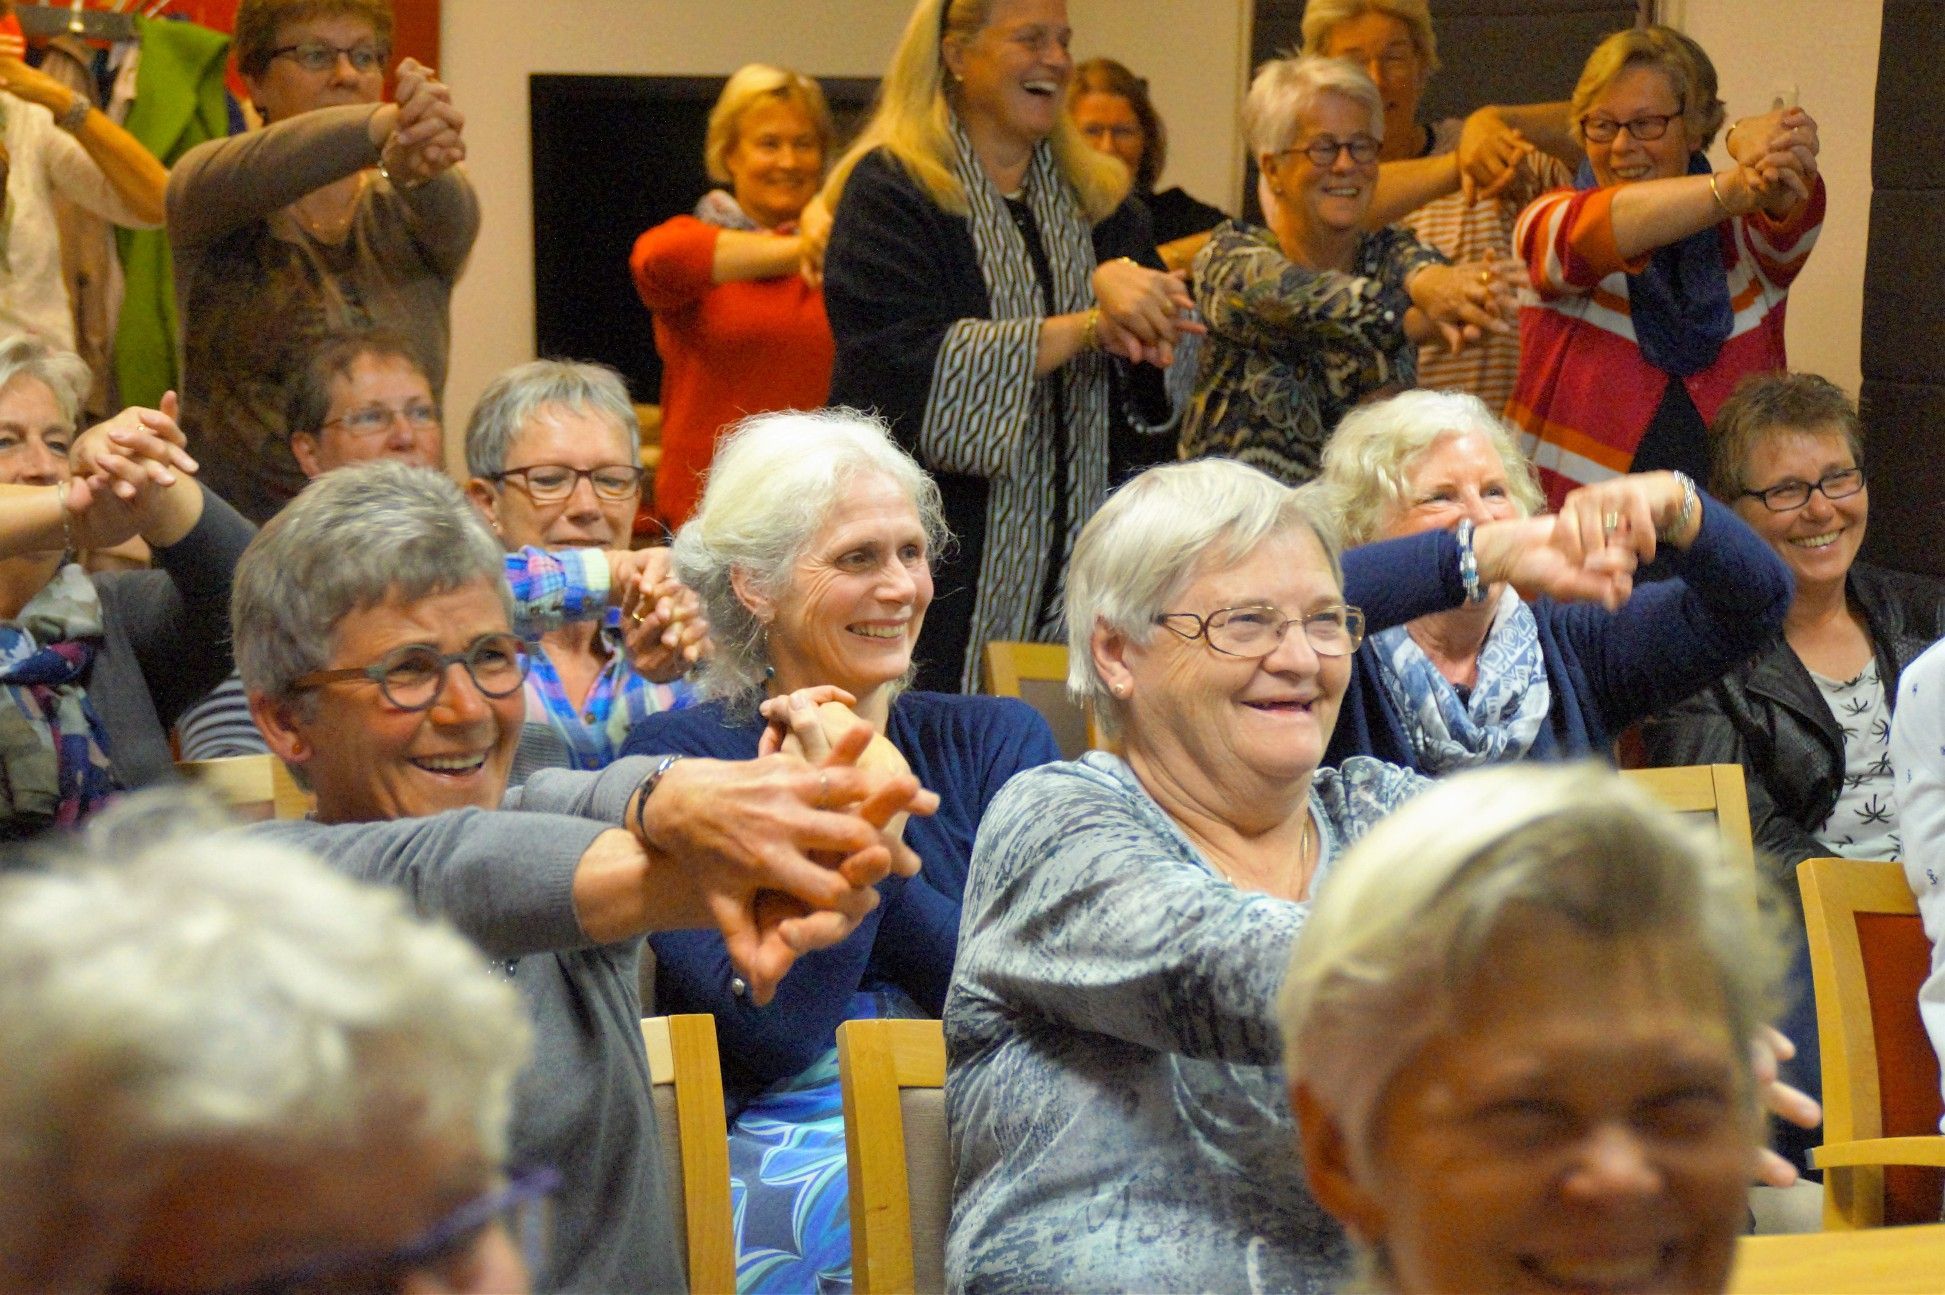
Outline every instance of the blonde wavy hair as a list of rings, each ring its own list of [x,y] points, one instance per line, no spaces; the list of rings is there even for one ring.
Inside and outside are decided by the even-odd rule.
[[[947,85],[943,49],[946,42],[968,43],[988,26],[996,0],[918,0],[881,85],[874,113],[855,143],[833,167],[822,194],[826,207],[835,211],[851,171],[863,157],[881,148],[891,155],[939,208],[957,217],[969,214],[969,201],[954,169],[951,124],[955,107]],[[1061,176],[1073,187],[1090,222],[1098,222],[1110,214],[1127,195],[1131,180],[1120,162],[1091,148],[1067,114],[1062,112],[1048,141]]]
[[[1718,77],[1712,62],[1696,41],[1670,27],[1654,25],[1615,32],[1598,45],[1589,58],[1571,96],[1570,128],[1575,141],[1586,146],[1582,122],[1596,99],[1627,69],[1641,65],[1664,73],[1681,105],[1681,114],[1691,151],[1707,151],[1725,118],[1725,105],[1718,95]]]
[[[732,181],[725,161],[738,142],[742,118],[751,108],[768,99],[789,103],[803,111],[819,141],[820,154],[827,160],[836,143],[836,129],[819,82],[793,69],[752,62],[729,76],[708,118],[704,151],[705,167],[711,179],[722,185]]]

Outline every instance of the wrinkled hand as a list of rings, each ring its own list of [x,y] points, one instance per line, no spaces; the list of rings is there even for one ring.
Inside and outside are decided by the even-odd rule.
[[[397,117],[383,150],[387,172],[405,188],[417,187],[465,159],[466,149],[462,136],[464,117],[452,103],[450,89],[429,69],[409,57],[401,62],[396,71]]]
[[[1773,1027],[1763,1026],[1752,1046],[1755,1080],[1760,1098],[1766,1111],[1798,1127],[1811,1130],[1821,1124],[1823,1115],[1821,1106],[1806,1094],[1779,1080],[1778,1063],[1796,1056],[1794,1043]],[[1792,1186],[1799,1178],[1797,1166],[1766,1146],[1759,1149],[1754,1175],[1759,1184],[1780,1188]]]
[[[801,246],[799,274],[813,288],[821,287],[823,279],[823,263],[832,225],[832,214],[821,193],[812,197],[798,217],[798,235]]]
[[[1190,319],[1194,304],[1187,289],[1185,273],[1153,270],[1122,257],[1098,265],[1092,275],[1093,291],[1100,310],[1097,335],[1104,349],[1129,361],[1165,367],[1173,360],[1175,342],[1183,334],[1204,332],[1203,325]]]
[[[1495,198],[1517,178],[1521,166],[1535,150],[1535,146],[1516,128],[1506,121],[1496,107],[1489,105],[1475,111],[1465,119],[1457,149],[1461,189],[1466,203]]]
[[[1511,334],[1518,307],[1517,264],[1489,259],[1454,265],[1428,265],[1416,271],[1404,286],[1413,303],[1439,331],[1451,353],[1458,354],[1465,345],[1481,340],[1486,334]]]
[[[1636,560],[1633,550],[1623,543],[1602,544],[1588,550],[1581,543],[1578,531],[1553,515],[1488,522],[1477,527],[1473,544],[1483,584],[1510,584],[1523,599],[1547,596],[1562,601],[1596,602],[1613,612],[1630,597]]]
[[[1564,499],[1558,515],[1566,533],[1563,538],[1575,555],[1617,543],[1631,549],[1642,562],[1652,561],[1657,551],[1658,533],[1673,525],[1680,516],[1685,493],[1673,473],[1664,471],[1628,475],[1575,489]],[[1673,538],[1676,548],[1686,548],[1700,522],[1699,506],[1688,535]]]
[[[870,741],[869,729],[844,734],[821,767],[781,754],[740,762],[687,759],[671,767],[644,808],[644,843],[673,861],[724,935],[727,949],[758,1003],[767,1002],[780,978],[799,954],[842,940],[877,903],[875,884],[890,872],[913,875],[919,863],[908,847],[887,841],[880,830],[899,812],[931,814],[938,801],[908,774],[886,776],[854,767]]]
[[[1759,116],[1741,119],[1734,123],[1725,145],[1730,156],[1746,174],[1751,187],[1762,196],[1766,207],[1786,198],[1791,206],[1796,200],[1807,199],[1818,171],[1819,133],[1815,120],[1800,107],[1778,108]]]
[[[174,391],[164,393],[158,410],[132,406],[82,432],[70,448],[69,461],[72,472],[130,502],[141,488],[150,485],[166,487],[175,484],[177,472],[193,475],[199,466],[186,451],[186,437],[176,421],[180,406]]]
[[[645,589],[635,586],[622,603],[622,636],[634,671],[656,683],[666,683],[682,677],[713,651],[709,620],[704,616],[699,596],[674,578],[665,578]]]

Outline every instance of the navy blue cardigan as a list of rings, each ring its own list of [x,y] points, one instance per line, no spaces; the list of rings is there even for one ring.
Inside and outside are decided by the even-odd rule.
[[[1021,700],[913,691],[900,696],[891,708],[886,734],[924,786],[940,794],[940,807],[932,817],[909,819],[902,838],[922,858],[922,873],[912,878],[889,877],[879,884],[881,902],[842,943],[801,957],[783,979],[772,1002],[762,1008],[729,988],[735,975],[721,935],[713,930],[660,933],[649,937],[656,956],[656,1012],[714,1014],[726,1088],[735,1106],[780,1080],[799,1074],[834,1044],[835,1029],[846,1017],[854,992],[896,986],[933,1015],[941,1013],[956,954],[961,905],[974,839],[987,806],[1014,773],[1061,759],[1045,719]],[[632,730],[623,754],[674,753],[724,759],[753,759],[763,724],[758,717],[730,723],[723,702],[652,715]]]
[[[1610,760],[1614,738],[1629,725],[1696,692],[1769,645],[1779,634],[1793,595],[1789,572],[1769,546],[1726,506],[1705,498],[1699,535],[1685,553],[1664,545],[1658,552],[1676,578],[1638,585],[1629,601],[1613,614],[1596,604],[1563,604],[1544,597],[1532,602],[1553,704],[1527,758],[1559,760],[1595,756]],[[1375,631],[1461,605],[1464,596],[1455,539],[1440,531],[1352,548],[1343,554],[1346,601],[1365,610],[1368,637],[1354,659],[1352,677],[1324,763],[1334,765],[1357,753],[1418,769],[1405,728],[1378,676]]]

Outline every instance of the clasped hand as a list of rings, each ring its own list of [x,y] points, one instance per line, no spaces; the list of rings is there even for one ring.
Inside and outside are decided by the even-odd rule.
[[[450,89],[438,79],[432,70],[407,57],[397,67],[395,114],[388,134],[380,143],[384,163],[390,176],[403,187],[417,187],[465,159],[466,150],[462,136],[464,117],[452,103]]]
[[[1193,303],[1186,285],[1187,273],[1152,270],[1125,257],[1099,264],[1092,274],[1092,285],[1099,312],[1097,337],[1103,349],[1133,363],[1145,363],[1165,368],[1173,361],[1175,345],[1181,336],[1206,332],[1204,326],[1192,318]]]
[[[96,550],[113,547],[139,534],[153,542],[170,543],[188,505],[175,486],[196,472],[198,464],[186,451],[186,438],[176,421],[178,402],[173,391],[163,395],[159,410],[132,406],[81,433],[69,451],[71,474],[64,497],[70,536],[77,547]]]

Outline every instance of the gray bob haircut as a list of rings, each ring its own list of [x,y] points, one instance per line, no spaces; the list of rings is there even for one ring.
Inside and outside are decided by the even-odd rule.
[[[92,372],[84,360],[72,352],[54,347],[35,337],[16,333],[0,337],[0,390],[22,376],[38,380],[50,390],[70,431],[77,427],[83,403],[92,384]]]
[[[235,571],[230,618],[236,663],[247,692],[278,698],[290,697],[292,681],[327,664],[337,624],[348,614],[396,598],[409,601],[487,581],[497,593],[512,620],[513,607],[505,581],[505,550],[449,477],[434,470],[380,460],[344,466],[315,479],[251,541]]]
[[[1378,539],[1389,515],[1409,504],[1408,476],[1422,456],[1444,436],[1470,433],[1485,438],[1500,460],[1512,499],[1526,516],[1543,510],[1544,498],[1510,428],[1473,395],[1461,392],[1417,389],[1356,408],[1344,417],[1323,449],[1319,481],[1341,523],[1345,545],[1358,545]]]
[[[542,358],[518,365],[498,375],[482,393],[467,424],[464,449],[469,474],[475,478],[494,478],[503,471],[514,440],[537,415],[551,409],[596,415],[611,423],[627,463],[634,464],[639,460],[640,425],[623,379],[616,371],[603,365]]]
[[[531,1045],[524,1009],[513,986],[490,972],[476,947],[446,926],[414,916],[401,892],[353,882],[292,847],[229,828],[213,805],[166,789],[134,796],[97,818],[74,854],[0,877],[0,1031],[15,1062],[0,1067],[0,1290],[103,1289],[154,1191],[192,1150],[214,1148],[297,1157],[356,1146],[366,1138],[462,1137],[490,1164],[503,1163],[513,1083]]]
[[[1519,765],[1469,772],[1438,781],[1380,822],[1334,866],[1295,945],[1279,1004],[1288,1080],[1305,1086],[1333,1111],[1356,1166],[1369,1163],[1385,1091],[1427,1043],[1455,1026],[1476,975],[1508,932],[1533,916],[1553,916],[1602,941],[1649,937],[1670,942],[1715,982],[1731,1039],[1748,1041],[1774,1016],[1784,961],[1778,895],[1759,890],[1754,871],[1726,861],[1715,841],[1606,768],[1590,763],[1572,766]],[[1754,1145],[1757,1101],[1747,1047],[1737,1046]],[[1757,898],[1769,901],[1767,919],[1759,917]]]
[[[1334,524],[1313,487],[1289,488],[1263,472],[1231,459],[1210,458],[1149,468],[1120,487],[1088,521],[1074,549],[1066,583],[1065,616],[1069,650],[1068,691],[1079,704],[1093,704],[1100,731],[1111,738],[1121,732],[1125,705],[1109,691],[1093,659],[1092,638],[1096,626],[1104,626],[1136,644],[1147,643],[1155,631],[1154,620],[1203,570],[1237,564],[1263,542],[1300,528],[1317,538],[1336,584],[1343,585]]]
[[[796,562],[828,520],[844,491],[858,479],[879,475],[891,480],[910,499],[924,531],[930,560],[949,542],[937,484],[893,439],[887,426],[873,415],[844,407],[810,412],[788,411],[754,415],[738,423],[717,445],[697,510],[676,535],[671,553],[675,575],[698,594],[712,630],[716,650],[703,663],[696,681],[705,697],[746,698],[761,690],[769,664],[764,626],[735,593],[731,574],[739,569],[755,587],[776,598],[788,588]]]
[[[1341,94],[1368,110],[1371,135],[1382,140],[1384,126],[1382,96],[1365,71],[1349,61],[1307,55],[1270,60],[1260,66],[1251,82],[1243,109],[1242,122],[1249,149],[1253,157],[1277,153],[1292,146],[1304,119],[1324,93]]]

